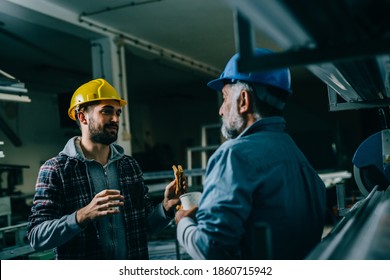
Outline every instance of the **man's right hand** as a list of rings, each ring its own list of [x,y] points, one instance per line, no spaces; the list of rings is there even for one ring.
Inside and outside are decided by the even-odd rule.
[[[85,227],[88,223],[100,217],[110,215],[116,214],[120,212],[119,207],[124,205],[124,197],[121,195],[119,190],[107,189],[98,193],[87,206],[78,210],[76,216],[77,222],[81,227]]]

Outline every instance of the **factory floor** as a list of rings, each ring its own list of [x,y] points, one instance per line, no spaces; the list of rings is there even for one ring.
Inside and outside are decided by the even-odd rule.
[[[176,238],[176,227],[173,221],[168,227],[158,234],[150,236],[148,243],[149,255],[149,259],[154,260],[159,260],[157,259],[166,260],[176,260],[180,259],[183,260],[187,260],[192,259],[186,252],[183,247],[178,244]]]
[[[149,259],[152,260],[178,260],[176,259],[185,260],[190,260],[191,258],[185,251],[182,247],[178,246],[177,248],[176,245],[176,241],[174,240],[162,240],[158,241],[150,241],[148,245],[149,249]]]
[[[149,258],[152,260],[179,260],[177,259],[184,260],[191,260],[192,258],[186,253],[185,249],[178,244],[176,240],[175,233],[176,229],[174,225],[170,225],[159,234],[155,236],[151,237],[148,243],[149,251]],[[326,237],[331,231],[334,225],[325,225],[323,233],[322,238]]]

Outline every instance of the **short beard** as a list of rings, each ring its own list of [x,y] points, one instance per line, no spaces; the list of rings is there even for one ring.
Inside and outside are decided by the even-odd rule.
[[[116,141],[118,136],[117,133],[110,133],[105,130],[105,127],[108,126],[115,125],[113,124],[106,124],[104,125],[102,130],[101,130],[94,128],[94,122],[90,122],[89,124],[90,138],[92,142],[106,145],[110,145],[112,143]]]
[[[229,139],[233,139],[237,137],[243,130],[245,126],[245,120],[238,112],[238,110],[236,106],[230,110],[230,112],[228,116],[224,118],[223,116],[222,120],[223,124],[222,122],[221,132],[224,137],[229,140]]]

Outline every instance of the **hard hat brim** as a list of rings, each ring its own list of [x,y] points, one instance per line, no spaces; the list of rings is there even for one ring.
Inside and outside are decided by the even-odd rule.
[[[212,89],[216,91],[221,92],[223,87],[224,87],[225,83],[223,81],[228,79],[219,78],[217,79],[215,79],[207,83],[207,86]]]

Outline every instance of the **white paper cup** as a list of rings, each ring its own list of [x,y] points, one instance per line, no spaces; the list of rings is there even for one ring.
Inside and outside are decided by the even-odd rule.
[[[188,210],[198,205],[199,202],[202,194],[201,192],[189,192],[184,194],[179,197],[183,208],[184,210]]]
[[[119,210],[119,206],[114,206],[116,207],[110,207],[109,210]],[[119,200],[115,200],[112,202],[119,202]]]

